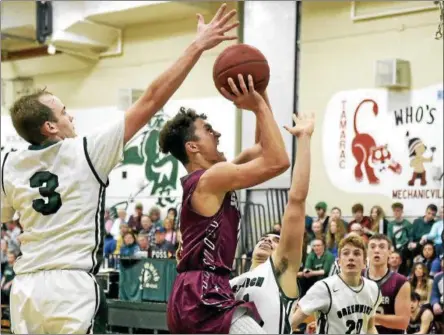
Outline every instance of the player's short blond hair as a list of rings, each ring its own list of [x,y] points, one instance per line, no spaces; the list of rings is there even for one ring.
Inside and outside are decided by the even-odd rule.
[[[39,145],[47,139],[47,137],[41,133],[41,127],[47,122],[57,122],[58,120],[51,108],[41,102],[40,97],[53,94],[43,89],[30,94],[25,95],[16,100],[10,109],[11,120],[16,131],[24,140],[33,145]]]
[[[348,244],[360,249],[363,251],[364,259],[364,261],[367,257],[367,250],[366,245],[364,241],[359,235],[355,234],[349,234],[339,242],[338,249],[338,255],[342,254],[341,253],[341,250]]]

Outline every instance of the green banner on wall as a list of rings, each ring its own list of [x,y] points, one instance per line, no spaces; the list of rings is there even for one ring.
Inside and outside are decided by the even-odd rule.
[[[130,259],[120,259],[120,266],[119,291],[119,299],[127,301],[136,301],[134,302],[146,301],[165,302],[167,301],[177,274],[176,269],[176,261],[171,259],[142,259],[138,260]]]

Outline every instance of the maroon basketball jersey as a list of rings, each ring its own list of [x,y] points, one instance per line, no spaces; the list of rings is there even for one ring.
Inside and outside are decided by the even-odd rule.
[[[395,315],[395,300],[398,293],[400,289],[407,281],[406,277],[398,273],[388,270],[387,274],[379,280],[374,280],[380,288],[382,297],[382,301],[377,312],[381,314],[390,315]],[[376,327],[379,334],[404,334],[406,330],[392,329],[377,325]],[[369,272],[368,268],[365,272],[365,277],[372,280],[369,276]]]
[[[182,178],[183,193],[182,206],[180,217],[180,229],[182,234],[183,248],[181,255],[181,260],[177,268],[178,272],[197,270],[209,270],[213,272],[224,273],[230,273],[233,263],[238,240],[240,217],[237,198],[235,192],[228,192],[225,197],[219,210],[213,217],[205,217],[200,215],[193,210],[191,203],[191,198],[200,178],[206,170],[198,170]]]
[[[247,313],[261,324],[261,319],[253,302],[236,301],[229,282],[230,274],[234,260],[238,237],[240,217],[237,199],[234,192],[227,193],[218,212],[213,217],[204,217],[194,211],[191,204],[191,198],[200,178],[206,170],[198,170],[181,179],[184,193],[180,218],[180,229],[182,234],[183,248],[180,261],[177,267],[178,273],[168,302],[167,313],[168,330],[172,333],[220,333],[228,334],[234,312],[237,307],[244,307]]]

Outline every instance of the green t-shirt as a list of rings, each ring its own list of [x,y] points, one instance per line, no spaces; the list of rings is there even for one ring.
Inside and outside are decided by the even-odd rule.
[[[395,249],[399,249],[402,247],[407,245],[411,240],[411,236],[412,224],[408,220],[404,219],[401,222],[393,221],[388,224],[388,228],[387,235],[389,239],[393,242]]]
[[[334,256],[330,251],[326,250],[323,255],[319,257],[312,250],[311,252],[307,257],[305,264],[305,269],[309,269],[314,271],[323,270],[324,270],[324,277],[327,277],[331,267],[335,260]]]
[[[8,264],[7,264],[4,269],[3,276],[5,279],[4,285],[5,284],[13,280],[15,276],[15,274],[12,267]]]
[[[424,221],[424,217],[419,217],[413,221],[412,230],[412,241],[415,242],[419,242],[422,237],[423,236],[429,234],[430,231],[432,227],[435,222],[435,220],[434,220],[427,222]]]

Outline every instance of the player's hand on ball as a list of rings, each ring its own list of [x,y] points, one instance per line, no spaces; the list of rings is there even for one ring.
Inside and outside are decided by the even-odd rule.
[[[264,98],[255,90],[252,76],[248,74],[248,88],[243,77],[240,73],[238,76],[239,85],[239,89],[232,78],[228,78],[228,83],[233,94],[229,92],[224,88],[221,88],[221,92],[226,99],[233,101],[237,108],[242,109],[249,110],[255,112],[259,109],[258,107],[261,103],[265,103]]]
[[[295,124],[295,125],[291,127],[285,126],[284,127],[288,132],[297,137],[304,135],[306,135],[311,136],[314,130],[315,120],[314,113],[310,114],[312,115],[298,114],[299,115],[293,114],[293,120]]]
[[[237,39],[237,36],[233,35],[225,35],[225,33],[231,30],[239,25],[239,22],[229,23],[230,19],[236,15],[236,10],[232,10],[225,15],[226,8],[226,4],[223,4],[219,9],[213,18],[210,22],[206,24],[202,15],[197,13],[198,23],[197,30],[197,34],[195,42],[202,50],[207,50],[212,48],[224,41]]]

